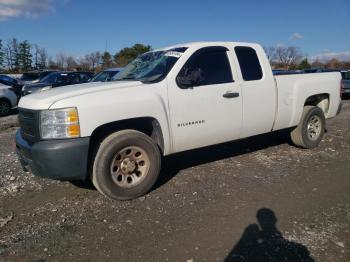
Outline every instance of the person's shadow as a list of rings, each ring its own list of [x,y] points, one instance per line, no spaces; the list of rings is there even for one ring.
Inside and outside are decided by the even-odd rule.
[[[306,247],[298,243],[284,239],[281,233],[276,227],[277,219],[273,211],[266,208],[258,209],[257,216],[258,224],[252,224],[247,227],[238,243],[232,249],[225,259],[225,262],[271,262],[269,261],[278,262],[288,262],[292,261],[299,262],[309,262],[314,261]]]

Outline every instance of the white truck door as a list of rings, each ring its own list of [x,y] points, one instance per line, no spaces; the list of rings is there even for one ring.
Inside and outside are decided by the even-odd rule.
[[[276,110],[276,88],[271,68],[262,48],[258,46],[251,47],[247,46],[235,46],[235,52],[242,77],[240,80],[241,91],[244,98],[243,109],[243,115],[241,137],[242,138],[264,133],[271,131],[274,122]]]
[[[235,73],[231,67],[233,61],[232,54],[226,47],[221,46],[203,47],[194,52],[181,68],[174,75],[173,79],[169,78],[168,87],[169,104],[170,110],[173,147],[173,151],[177,152],[219,143],[239,138],[242,119],[242,97],[239,84],[234,80]]]

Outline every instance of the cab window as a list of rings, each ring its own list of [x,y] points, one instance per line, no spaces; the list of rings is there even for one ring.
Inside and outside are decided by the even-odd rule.
[[[241,69],[243,80],[246,81],[251,81],[258,80],[262,79],[263,73],[262,74],[262,69],[257,55],[255,50],[254,49],[250,47],[239,46],[235,48],[236,55]]]
[[[177,82],[180,88],[184,88],[194,86],[200,86],[221,84],[233,82],[233,79],[230,64],[227,55],[228,50],[224,47],[207,47],[196,51],[188,60],[183,67],[177,77]]]

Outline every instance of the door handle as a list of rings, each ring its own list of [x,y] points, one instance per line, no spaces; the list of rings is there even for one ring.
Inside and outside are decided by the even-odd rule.
[[[239,93],[237,92],[231,92],[229,91],[224,94],[223,95],[224,98],[234,98],[239,97]]]

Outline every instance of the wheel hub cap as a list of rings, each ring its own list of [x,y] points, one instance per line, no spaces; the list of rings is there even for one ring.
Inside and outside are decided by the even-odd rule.
[[[126,159],[122,161],[121,165],[121,169],[126,173],[130,173],[131,174],[134,170],[135,172],[136,166],[136,165],[135,161],[131,160],[128,158],[126,158]]]
[[[321,133],[322,125],[321,118],[315,115],[311,117],[310,118],[307,125],[307,134],[309,138],[309,139],[313,140],[313,141],[318,139]]]
[[[116,153],[111,162],[110,170],[111,177],[117,186],[128,188],[133,187],[139,184],[146,176],[149,170],[150,166],[150,161],[148,156],[146,152],[142,148],[135,146],[130,146],[123,149]]]

